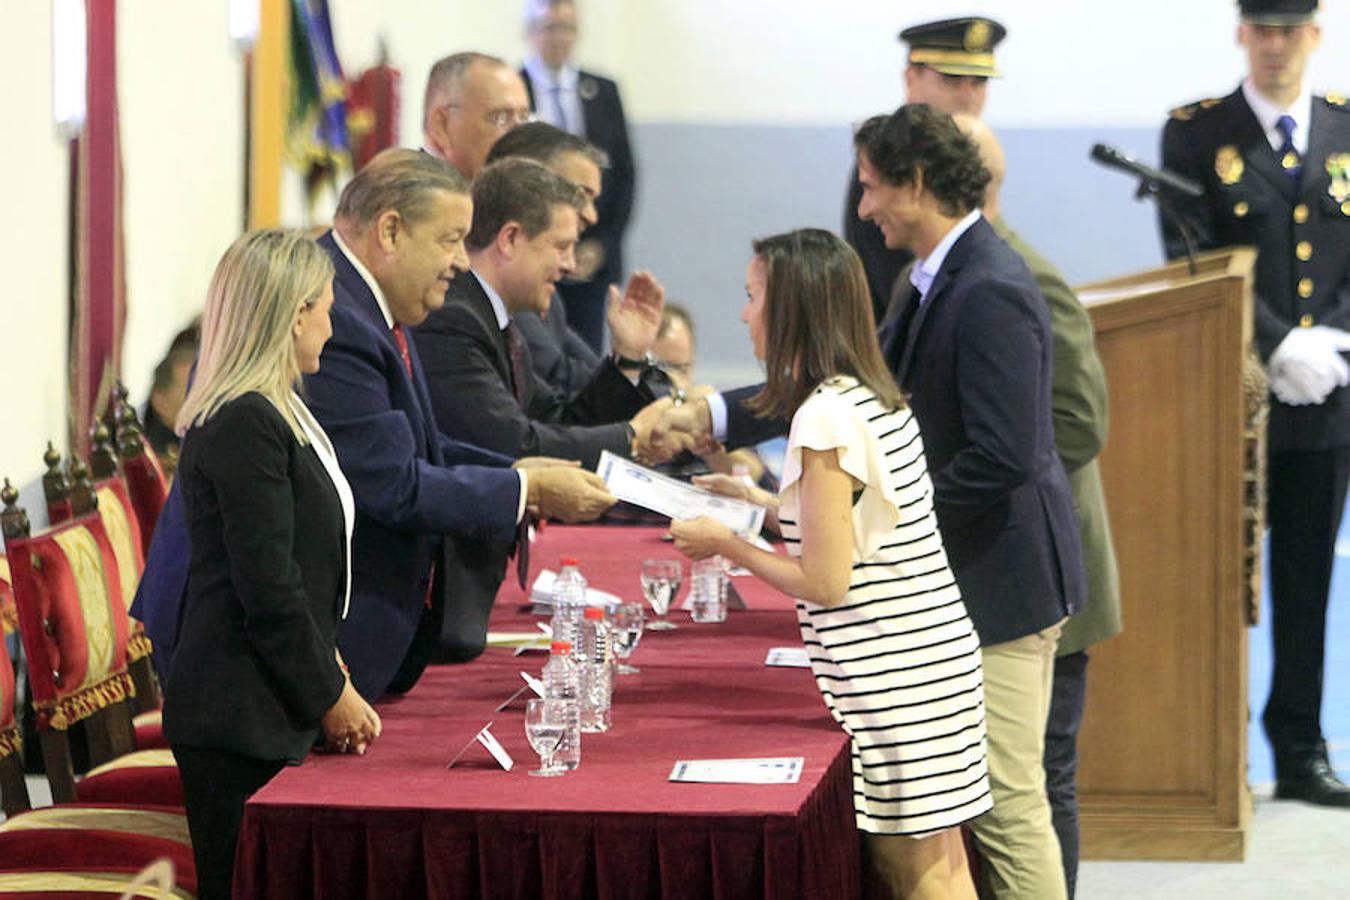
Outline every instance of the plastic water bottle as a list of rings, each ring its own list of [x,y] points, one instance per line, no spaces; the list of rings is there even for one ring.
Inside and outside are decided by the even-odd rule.
[[[551,645],[550,657],[543,670],[545,700],[568,702],[568,715],[563,737],[555,754],[555,761],[569,770],[576,769],[580,763],[581,745],[581,723],[578,670],[572,657],[572,645],[567,640],[554,640]]]
[[[581,643],[577,654],[580,659],[581,717],[582,732],[607,732],[611,725],[611,704],[613,679],[612,652],[610,629],[605,610],[598,607],[586,607],[581,630]]]
[[[586,604],[587,583],[579,568],[577,560],[563,557],[560,561],[560,570],[553,586],[553,614],[551,623],[553,639],[569,641],[573,648],[579,649],[582,617]]]

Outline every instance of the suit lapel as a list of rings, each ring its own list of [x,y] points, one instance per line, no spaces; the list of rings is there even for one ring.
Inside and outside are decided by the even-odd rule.
[[[400,351],[377,300],[365,280],[338,246],[331,230],[317,241],[329,254],[335,266],[335,280],[353,300],[352,310],[379,334],[384,350],[382,361],[387,377],[402,380],[418,406],[419,416],[409,416],[409,422],[419,443],[430,460],[439,464],[440,456],[438,444],[434,438],[435,424],[429,393],[414,342],[409,335],[408,341],[412,372],[411,379],[404,368]]]
[[[1242,157],[1254,172],[1272,184],[1283,195],[1290,198],[1295,197],[1295,186],[1283,168],[1259,121],[1247,102],[1240,88],[1235,92],[1235,131]]]
[[[1335,137],[1332,133],[1333,121],[1325,105],[1315,97],[1312,104],[1308,149],[1304,156],[1300,193],[1303,199],[1317,201],[1319,196],[1326,193],[1330,176],[1326,169],[1326,158],[1336,152],[1346,152],[1350,147],[1334,147]]]
[[[985,237],[985,231],[991,227],[982,219],[978,219],[952,246],[942,264],[924,300],[913,315],[907,331],[904,336],[905,344],[894,372],[897,384],[904,387],[908,380],[918,341],[924,324],[934,307],[941,302],[953,278],[954,273],[958,272],[975,248]]]
[[[467,274],[456,277],[456,282],[465,279],[465,288],[462,295],[469,308],[479,321],[484,332],[495,350],[495,366],[510,389],[510,359],[505,334],[498,324],[496,314],[492,307],[491,301],[476,276]]]

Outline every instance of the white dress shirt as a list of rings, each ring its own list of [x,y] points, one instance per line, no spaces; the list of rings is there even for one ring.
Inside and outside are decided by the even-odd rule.
[[[1287,114],[1293,118],[1295,125],[1292,142],[1297,153],[1301,156],[1307,155],[1310,122],[1312,113],[1312,97],[1305,82],[1298,97],[1287,109],[1280,107],[1259,93],[1249,77],[1242,84],[1243,95],[1258,121],[1273,149],[1278,152],[1283,145],[1284,136],[1275,125],[1281,116]]]

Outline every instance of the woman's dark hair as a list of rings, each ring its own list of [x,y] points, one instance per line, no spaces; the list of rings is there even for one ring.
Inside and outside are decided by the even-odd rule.
[[[912,104],[901,107],[889,116],[876,116],[866,121],[854,135],[855,148],[865,154],[870,165],[887,182],[894,185],[913,184],[917,172],[922,171],[923,186],[937,199],[940,211],[948,217],[962,217],[982,204],[986,187],[992,177],[983,164],[976,144],[956,124],[950,116],[924,104]]]
[[[803,229],[757,240],[753,244],[754,254],[765,264],[766,292],[764,308],[766,387],[748,403],[757,415],[790,417],[820,383],[838,374],[852,376],[874,392],[883,406],[899,409],[904,402],[879,347],[871,302],[863,267],[855,251],[839,237],[821,229]]]

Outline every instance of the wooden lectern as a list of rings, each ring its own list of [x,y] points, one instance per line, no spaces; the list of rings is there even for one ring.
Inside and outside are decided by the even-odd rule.
[[[1194,276],[1183,263],[1078,288],[1093,321],[1110,392],[1110,434],[1100,465],[1120,571],[1124,634],[1092,649],[1078,776],[1083,858],[1097,859],[1242,860],[1250,814],[1246,772],[1248,595],[1260,577],[1250,549],[1259,546],[1262,525],[1248,509],[1252,494],[1258,495],[1263,453],[1244,398],[1244,360],[1250,378],[1252,250],[1233,250],[1200,256]]]

